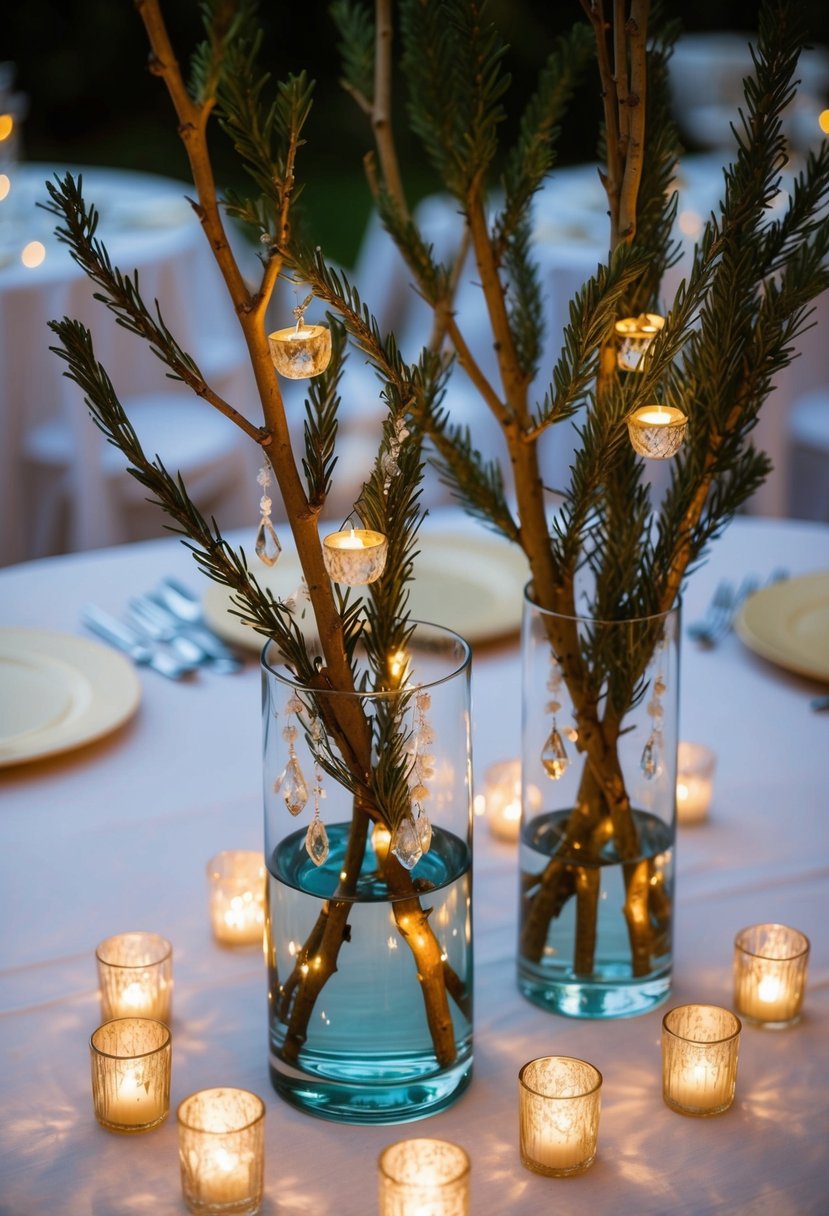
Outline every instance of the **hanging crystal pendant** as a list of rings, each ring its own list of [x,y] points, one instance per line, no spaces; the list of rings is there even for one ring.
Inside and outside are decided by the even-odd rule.
[[[641,770],[646,780],[652,780],[659,776],[663,770],[659,743],[655,735],[651,735],[645,744],[640,763]]]
[[[423,854],[428,853],[432,839],[432,826],[428,816],[422,808],[419,808],[417,817],[415,821],[415,827],[419,843]]]
[[[266,565],[273,566],[278,562],[282,548],[270,519],[267,515],[263,515],[258,530],[255,543],[255,553]]]
[[[408,815],[398,823],[393,833],[391,843],[391,851],[405,869],[410,870],[415,866],[422,856],[423,851],[418,832],[412,819]]]
[[[294,816],[298,815],[304,808],[308,801],[308,789],[296,755],[292,750],[284,770],[275,783],[274,788],[276,792],[281,792],[288,810]]]
[[[326,861],[329,855],[329,841],[326,829],[320,818],[315,815],[310,824],[306,834],[305,843],[306,851],[315,865],[320,866]]]
[[[558,780],[563,776],[569,764],[569,759],[561,736],[555,724],[542,751],[541,757],[542,763],[547,774],[552,780]]]

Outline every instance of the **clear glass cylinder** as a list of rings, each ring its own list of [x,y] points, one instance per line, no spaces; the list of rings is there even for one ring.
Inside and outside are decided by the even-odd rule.
[[[518,981],[521,992],[531,1001],[553,1012],[576,1017],[624,1017],[644,1012],[666,999],[671,982],[676,802],[679,609],[657,616],[609,622],[563,616],[538,608],[527,591],[523,618],[522,817],[520,836],[520,919]]]
[[[144,1132],[158,1125],[166,1119],[169,1109],[171,1065],[171,1037],[169,1029],[158,1021],[141,1018],[124,1018],[111,1021],[98,1028],[91,1036],[90,1045],[93,1104],[97,1121],[109,1130],[124,1133]]]
[[[384,1150],[379,1157],[379,1216],[468,1216],[470,1209],[470,1162],[467,1154],[460,1146],[441,1140],[422,1138],[397,1142]]]
[[[264,1140],[265,1106],[261,1099],[250,1091],[232,1088],[214,1088],[192,1094],[180,1103],[177,1114],[182,1193],[188,1210],[198,1216],[253,1216],[261,1210],[264,1186]]]
[[[102,1021],[107,1021],[118,1018],[136,1016],[154,1019],[169,1024],[173,989],[171,943],[159,934],[144,932],[127,932],[107,938],[96,948],[96,957]]]
[[[266,647],[263,657],[265,852],[268,875],[266,950],[269,973],[270,1062],[273,1085],[286,1100],[325,1118],[357,1123],[393,1123],[417,1119],[449,1105],[469,1083],[472,1065],[472,839],[469,647],[456,633],[418,623],[403,651],[388,657],[389,670],[399,688],[372,691],[372,676],[365,667],[366,690],[358,693],[304,688],[279,664],[275,647]]]
[[[666,1104],[678,1113],[700,1117],[713,1116],[724,1112],[731,1106],[735,1094],[741,1022],[731,1011],[713,1005],[684,1005],[668,1011],[662,1020],[663,1097]]]
[[[571,1057],[554,1056],[538,1058],[524,1065],[519,1074],[519,1138],[521,1159],[524,1166],[546,1176],[568,1176],[585,1172],[595,1161],[600,1111],[601,1074],[591,1063]]]
[[[210,919],[214,937],[219,944],[227,946],[262,946],[265,920],[266,873],[262,853],[251,850],[225,850],[213,857],[207,866]]]
[[[797,930],[781,924],[760,924],[743,929],[736,935],[734,957],[734,1001],[736,1010],[744,1020],[773,1029],[782,1028],[799,1021],[805,992],[810,944],[808,938]]]

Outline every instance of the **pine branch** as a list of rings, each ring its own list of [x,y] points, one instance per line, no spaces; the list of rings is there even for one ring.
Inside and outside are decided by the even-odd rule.
[[[364,113],[370,113],[374,98],[375,26],[371,7],[362,0],[334,0],[329,11],[340,35],[338,46],[343,69],[342,85],[355,99]]]
[[[305,406],[304,440],[305,456],[302,462],[306,480],[309,504],[314,511],[321,512],[330,491],[332,473],[336,462],[335,449],[340,401],[338,389],[343,370],[343,361],[346,339],[344,327],[329,314],[328,319],[331,332],[332,353],[330,362],[326,371],[310,380]]]

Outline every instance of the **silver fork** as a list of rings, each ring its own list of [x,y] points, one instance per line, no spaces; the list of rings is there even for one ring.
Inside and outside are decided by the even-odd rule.
[[[134,620],[159,640],[164,642],[183,660],[225,675],[239,671],[242,665],[240,660],[220,644],[214,646],[206,635],[206,631],[185,626],[166,606],[158,602],[153,595],[138,596],[130,600],[130,611]]]
[[[92,604],[86,604],[81,611],[81,620],[86,627],[112,645],[126,654],[138,665],[147,666],[170,679],[178,680],[192,672],[192,667],[183,663],[173,655],[165,652],[160,648],[146,644],[139,633],[108,613]]]
[[[689,636],[695,641],[704,646],[713,646],[729,627],[735,604],[735,593],[732,584],[725,579],[716,585],[713,597],[701,619],[690,623],[687,630]]]

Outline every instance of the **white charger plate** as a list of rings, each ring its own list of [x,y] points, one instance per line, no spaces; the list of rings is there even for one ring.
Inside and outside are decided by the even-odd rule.
[[[818,680],[829,681],[829,571],[776,582],[760,590],[745,601],[735,622],[735,630],[746,645],[762,657],[786,669]]]
[[[418,538],[419,555],[415,560],[415,577],[409,588],[409,611],[413,619],[434,623],[455,631],[471,643],[483,643],[512,637],[520,630],[524,587],[529,578],[526,559],[520,550],[494,534],[465,532],[461,530],[423,531]],[[230,590],[222,584],[211,583],[202,598],[205,620],[215,632],[229,642],[258,652],[266,639],[231,613],[232,606]],[[300,582],[301,568],[296,554],[285,551],[273,568],[256,565],[253,572],[260,585],[282,599],[293,594]]]
[[[132,716],[140,703],[141,684],[131,662],[113,650],[87,638],[27,628],[1,628],[0,633],[0,768],[75,749],[110,733]]]

